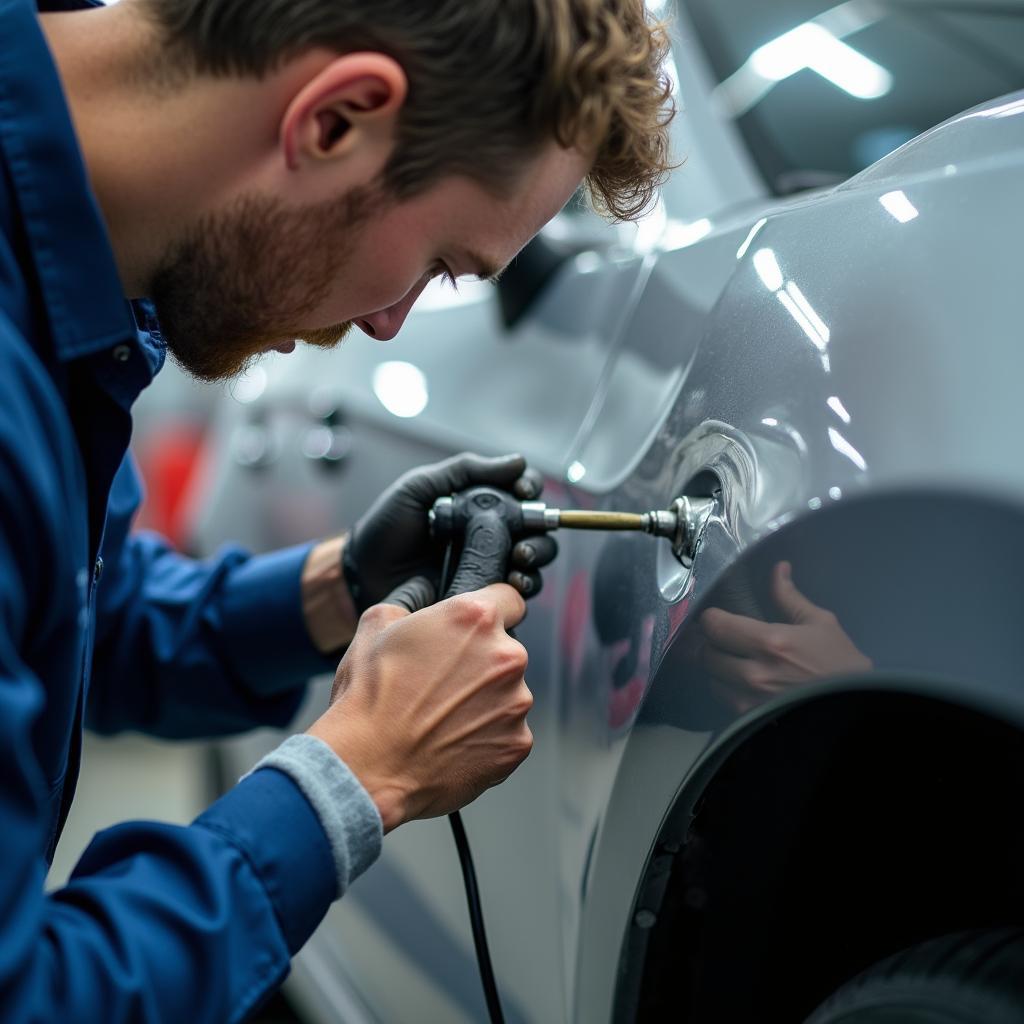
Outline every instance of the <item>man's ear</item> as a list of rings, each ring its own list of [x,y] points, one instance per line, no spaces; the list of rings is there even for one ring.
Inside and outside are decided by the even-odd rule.
[[[348,53],[333,60],[304,85],[287,106],[280,125],[280,141],[289,170],[296,170],[306,164],[348,157],[360,151],[391,146],[398,115],[405,101],[408,85],[404,71],[395,60],[383,53]]]

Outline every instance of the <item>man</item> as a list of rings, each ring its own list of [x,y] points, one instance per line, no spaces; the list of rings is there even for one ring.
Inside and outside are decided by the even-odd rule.
[[[271,992],[329,905],[378,854],[382,831],[464,805],[511,773],[531,749],[525,651],[505,632],[523,616],[522,597],[506,584],[414,612],[436,567],[422,521],[435,496],[480,481],[530,492],[522,459],[467,456],[411,474],[384,495],[349,537],[255,559],[234,549],[203,565],[173,554],[158,538],[128,534],[139,491],[126,455],[132,402],[170,353],[199,378],[224,379],[269,348],[335,344],[353,323],[377,340],[391,339],[433,275],[496,274],[585,180],[610,213],[628,218],[644,206],[666,165],[666,84],[658,69],[664,43],[637,0],[136,0],[105,8],[54,0],[38,13],[30,0],[0,0],[0,782],[0,1020],[239,1021]],[[165,736],[213,735],[290,720],[307,679],[346,645],[330,707],[306,735],[291,738],[188,828],[130,822],[97,836],[65,889],[46,897],[42,883],[73,794],[84,721],[107,733],[130,727]],[[523,590],[553,552],[538,541],[518,553]]]

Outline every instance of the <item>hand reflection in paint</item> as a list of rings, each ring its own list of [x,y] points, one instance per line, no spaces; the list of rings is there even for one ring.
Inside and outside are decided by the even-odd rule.
[[[782,622],[767,622],[715,608],[708,609],[699,619],[705,641],[703,661],[724,698],[741,713],[792,687],[823,678],[871,671],[874,663],[854,645],[833,612],[815,605],[793,583],[791,563],[782,561],[773,569],[771,592],[782,618]]]

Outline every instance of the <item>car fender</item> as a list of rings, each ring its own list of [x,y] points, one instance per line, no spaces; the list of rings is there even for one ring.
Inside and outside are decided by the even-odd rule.
[[[650,682],[632,729],[621,743],[621,753],[580,886],[581,908],[573,1020],[609,1020],[613,1005],[635,993],[643,967],[644,934],[657,923],[659,886],[665,887],[666,866],[686,837],[674,833],[728,759],[799,708],[832,706],[855,697],[882,699],[895,696],[940,702],[1024,729],[1022,598],[1017,566],[1024,564],[1024,505],[1016,499],[931,489],[881,490],[806,513],[760,539],[730,561],[721,549],[735,539],[721,526],[707,538],[709,563],[728,564],[703,590],[698,580],[690,612],[654,660]],[[796,584],[819,606],[831,610],[876,664],[873,672],[807,681],[741,711],[724,701],[694,650],[701,615],[708,607],[735,607],[738,593],[773,620],[770,572],[781,559],[791,561]],[[950,544],[959,532],[970,537],[970,548],[951,555]]]

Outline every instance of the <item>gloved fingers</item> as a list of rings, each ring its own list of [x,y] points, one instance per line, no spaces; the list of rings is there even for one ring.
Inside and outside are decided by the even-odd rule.
[[[526,470],[526,463],[522,455],[512,454],[492,458],[469,452],[465,452],[423,469],[419,474],[427,489],[420,495],[426,503],[431,503],[439,497],[459,492],[473,485],[488,484],[510,489]]]
[[[530,571],[539,569],[551,563],[558,554],[558,548],[557,541],[549,535],[539,534],[521,540],[513,547],[510,557],[510,564],[515,568]]]
[[[394,589],[379,603],[399,606],[412,613],[427,607],[434,603],[436,596],[435,588],[432,582],[424,576],[417,576],[408,580]]]
[[[535,500],[539,497],[543,489],[543,478],[541,473],[535,469],[527,468],[514,484],[512,489],[513,493],[518,499],[526,501]]]
[[[539,594],[543,586],[543,581],[540,573],[521,570],[514,570],[508,574],[507,582],[526,599],[532,598]]]

